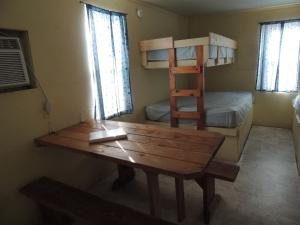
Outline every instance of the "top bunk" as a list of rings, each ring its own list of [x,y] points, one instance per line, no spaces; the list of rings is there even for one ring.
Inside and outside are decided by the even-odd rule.
[[[140,48],[142,55],[142,65],[147,69],[156,69],[169,68],[169,49],[175,49],[176,53],[176,58],[177,66],[197,66],[197,46],[203,46],[203,63],[206,67],[210,67],[222,65],[230,64],[234,62],[235,51],[237,48],[237,42],[229,38],[213,33],[209,33],[209,36],[205,37],[196,38],[180,40],[173,40],[173,37],[162,38],[149,40],[145,40],[140,42]]]

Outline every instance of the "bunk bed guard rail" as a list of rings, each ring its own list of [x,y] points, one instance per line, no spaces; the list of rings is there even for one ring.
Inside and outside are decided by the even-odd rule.
[[[140,42],[140,47],[142,55],[142,65],[147,69],[169,68],[168,55],[168,49],[175,48],[176,50],[176,58],[178,66],[192,66],[196,65],[196,46],[204,45],[204,65],[207,67],[229,64],[234,62],[235,51],[237,48],[237,42],[229,38],[213,33],[209,33],[209,36],[205,37],[196,38],[180,40],[176,40],[174,41],[173,37],[159,38],[160,39],[145,40]]]

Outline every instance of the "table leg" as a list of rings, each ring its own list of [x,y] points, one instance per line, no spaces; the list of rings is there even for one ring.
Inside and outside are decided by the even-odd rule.
[[[160,202],[159,189],[159,185],[158,174],[147,172],[146,171],[147,178],[148,188],[150,204],[150,211],[151,215],[159,218],[160,216]]]
[[[118,165],[118,171],[119,177],[114,181],[112,186],[112,190],[117,190],[119,189],[134,179],[135,176],[135,172],[133,168],[121,165]]]
[[[204,222],[207,224],[209,224],[210,220],[210,209],[214,199],[215,195],[215,179],[212,177],[205,175],[201,178],[196,179],[196,182],[202,187],[203,191],[203,212]]]
[[[175,178],[176,197],[177,205],[177,213],[178,221],[181,222],[185,219],[185,208],[184,191],[184,184],[183,179],[179,178]]]

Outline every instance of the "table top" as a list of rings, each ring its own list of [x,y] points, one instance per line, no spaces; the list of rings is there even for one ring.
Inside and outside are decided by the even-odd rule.
[[[225,138],[223,134],[201,130],[197,130],[177,128],[170,128],[153,125],[104,120],[102,121],[93,121],[85,122],[69,127],[48,135],[35,139],[36,143],[43,146],[49,146],[62,147],[65,149],[118,163],[124,165],[145,170],[156,173],[170,175],[176,177],[182,177],[186,179],[190,179],[201,176],[204,170],[214,157]],[[89,133],[101,130],[117,129],[115,128],[123,128],[127,134],[127,139],[94,144],[89,144]]]

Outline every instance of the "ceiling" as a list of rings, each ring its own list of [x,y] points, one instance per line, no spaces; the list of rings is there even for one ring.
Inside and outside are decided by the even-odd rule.
[[[177,13],[183,15],[194,15],[208,13],[220,12],[236,10],[253,9],[267,7],[277,6],[281,5],[288,4],[300,3],[300,0],[141,0],[149,3],[156,5],[160,7]]]

